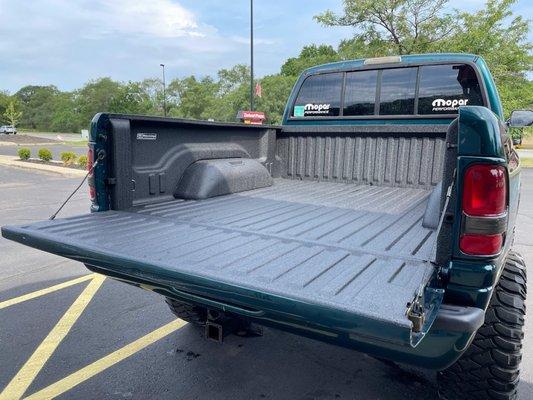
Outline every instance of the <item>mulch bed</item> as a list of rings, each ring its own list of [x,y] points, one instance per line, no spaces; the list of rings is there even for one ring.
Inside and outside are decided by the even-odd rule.
[[[10,142],[19,144],[36,143],[36,144],[41,143],[53,143],[57,142],[59,145],[60,141],[53,139],[37,137],[29,135],[23,134],[15,134],[17,135],[9,134],[0,134],[0,142]]]
[[[46,162],[39,159],[35,159],[31,158],[27,160],[18,160],[21,162],[40,164],[53,166],[62,167],[71,169],[86,170],[86,168],[76,164],[66,165],[63,163],[58,161],[54,161]]]

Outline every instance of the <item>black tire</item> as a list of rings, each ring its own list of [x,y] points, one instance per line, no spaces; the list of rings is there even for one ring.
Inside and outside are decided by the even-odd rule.
[[[495,290],[486,313],[484,325],[479,329],[470,346],[458,361],[447,369],[438,373],[439,397],[449,400],[462,399],[489,399],[508,400],[517,399],[517,389],[519,381],[519,369],[522,356],[522,346],[524,319],[526,311],[526,267],[523,259],[518,253],[510,252],[506,260],[504,269]]]
[[[204,327],[207,319],[207,309],[178,301],[170,298],[166,298],[165,300],[171,311],[174,315],[183,320],[193,325]]]

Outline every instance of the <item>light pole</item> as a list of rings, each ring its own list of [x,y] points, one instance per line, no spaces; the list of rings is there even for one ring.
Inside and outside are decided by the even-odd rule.
[[[167,113],[166,100],[166,92],[165,73],[165,65],[161,63],[160,66],[162,67],[163,93],[163,107],[164,115],[166,118]]]
[[[253,0],[250,0],[250,49],[251,69],[250,92],[250,111],[254,111],[254,51],[253,46],[254,48],[253,39]]]

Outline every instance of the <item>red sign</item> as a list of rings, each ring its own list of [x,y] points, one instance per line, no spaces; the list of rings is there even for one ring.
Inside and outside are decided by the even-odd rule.
[[[264,112],[252,111],[239,111],[237,118],[242,122],[246,124],[250,124],[259,125],[263,123],[266,118],[266,117]]]

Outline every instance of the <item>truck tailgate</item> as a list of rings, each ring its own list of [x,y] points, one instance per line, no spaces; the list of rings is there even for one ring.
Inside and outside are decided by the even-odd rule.
[[[412,301],[417,290],[429,280],[434,268],[426,261],[434,232],[421,227],[420,223],[428,193],[418,189],[369,187],[332,183],[286,182],[279,180],[270,188],[198,201],[175,200],[133,208],[127,211],[109,211],[19,226],[2,227],[4,237],[102,269],[117,277],[131,277],[159,288],[186,290],[197,295],[216,292],[216,299],[252,309],[264,309],[302,319],[312,319],[313,314],[322,313],[321,320],[328,321],[349,333],[376,340],[415,346],[428,329],[439,307],[442,295],[438,295],[426,304],[429,308],[427,322],[422,332],[413,333],[411,321],[406,316],[407,304]],[[372,205],[372,200],[387,199],[393,198],[388,207]],[[321,195],[331,200],[319,203]]]

